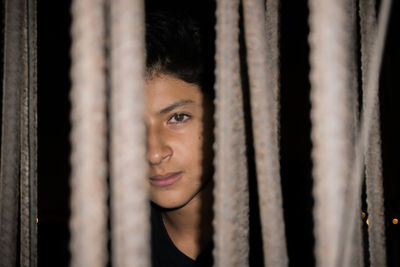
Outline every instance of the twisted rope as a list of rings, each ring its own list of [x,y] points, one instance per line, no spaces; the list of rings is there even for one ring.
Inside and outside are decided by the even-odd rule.
[[[286,247],[279,168],[279,157],[278,136],[277,132],[278,124],[277,112],[278,106],[277,98],[279,73],[278,68],[278,39],[277,35],[278,19],[278,1],[267,1],[267,17],[270,24],[267,31],[263,0],[245,0],[243,3],[246,46],[247,50],[247,58],[249,74],[252,118],[253,122],[254,144],[256,155],[256,163],[261,216],[264,251],[265,266],[288,266],[288,261]]]
[[[136,123],[143,118],[144,101],[143,96],[145,61],[144,32],[144,4],[142,0],[112,0],[111,5],[111,80],[112,84],[111,99],[111,145],[112,207],[112,247],[113,265],[117,267],[150,266],[149,233],[149,208],[146,184],[147,176],[145,142],[145,124]]]
[[[311,49],[310,54],[311,71],[310,75],[311,83],[311,101],[312,105],[311,118],[313,123],[312,132],[313,149],[312,154],[314,165],[313,173],[314,177],[314,186],[313,190],[315,201],[314,211],[315,227],[315,252],[317,266],[340,266],[340,233],[343,226],[339,215],[343,213],[346,182],[350,179],[351,169],[349,164],[351,157],[351,137],[352,133],[351,122],[351,96],[348,90],[351,76],[348,70],[350,43],[346,32],[347,20],[345,0],[309,0],[310,12],[310,35],[309,40]]]
[[[376,101],[378,93],[379,77],[380,69],[385,41],[387,28],[390,12],[391,0],[383,0],[381,4],[377,33],[375,37],[376,39],[371,49],[371,57],[369,63],[364,93],[365,108],[363,111],[361,121],[361,127],[357,140],[356,138],[355,158],[351,180],[350,179],[349,192],[346,201],[346,209],[342,217],[343,219],[343,225],[349,226],[342,229],[341,237],[343,250],[351,249],[349,241],[353,237],[355,216],[351,216],[357,208],[358,198],[361,194],[361,191],[363,176],[364,156],[371,141],[372,129],[374,118],[374,110],[376,106]],[[344,257],[343,259],[342,266],[351,266],[349,257]]]
[[[214,162],[215,168],[214,211],[215,215],[213,225],[215,230],[214,241],[215,247],[214,252],[214,262],[216,266],[247,266],[249,249],[248,238],[248,223],[249,207],[248,200],[247,167],[245,144],[245,135],[242,93],[241,88],[239,54],[239,0],[218,0],[216,14],[217,21],[216,28],[216,82],[215,86],[216,94],[215,104],[216,108],[215,118],[216,126],[214,131],[216,139],[214,146],[215,155]]]
[[[351,121],[352,127],[352,135],[351,141],[352,147],[355,147],[357,135],[359,131],[359,115],[358,92],[358,60],[357,53],[358,55],[357,46],[357,5],[355,0],[347,1],[346,9],[349,19],[347,29],[351,29],[348,31],[348,37],[350,41],[350,53],[348,66],[351,77],[350,83],[351,95],[350,99],[351,103],[351,109],[352,117]],[[355,217],[355,226],[354,237],[352,241],[352,250],[346,250],[347,255],[344,257],[351,257],[351,265],[361,267],[364,265],[363,239],[361,214],[361,194],[358,199],[357,210],[351,215]],[[350,152],[352,153],[350,165],[354,165],[354,149]]]
[[[272,88],[273,92],[274,101],[273,101],[276,114],[275,113],[274,117],[277,124],[273,127],[277,130],[276,136],[279,140],[279,99],[280,76],[279,41],[279,32],[280,28],[279,23],[280,4],[279,0],[266,0],[266,10],[265,14],[266,30],[266,35],[267,43],[266,41],[267,53],[267,72],[270,77],[268,80],[269,83],[268,88]]]
[[[71,97],[71,116],[72,128],[70,137],[72,146],[71,159],[72,172],[71,177],[71,215],[70,224],[71,234],[70,249],[72,254],[71,265],[76,267],[97,266],[105,266],[107,262],[107,232],[106,225],[107,221],[106,198],[106,131],[105,80],[104,69],[105,65],[104,50],[104,0],[74,0],[72,6],[73,21],[71,30],[73,39],[71,51],[72,61],[71,76],[72,82]]]
[[[385,230],[384,221],[384,207],[382,167],[380,128],[379,94],[374,95],[374,108],[372,116],[371,136],[367,150],[365,154],[366,182],[367,200],[369,225],[368,230],[370,261],[372,267],[382,266],[386,266]],[[362,77],[364,96],[366,95],[366,86],[370,62],[373,50],[373,45],[376,39],[377,31],[375,5],[377,1],[371,0],[361,0],[360,4],[361,53],[362,71]],[[363,105],[363,109],[366,109],[366,102],[364,97]],[[376,80],[376,87],[379,87],[379,81]]]

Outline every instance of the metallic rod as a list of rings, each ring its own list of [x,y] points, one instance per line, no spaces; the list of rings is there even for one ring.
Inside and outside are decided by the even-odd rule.
[[[28,97],[29,105],[29,147],[30,157],[29,159],[30,171],[29,175],[30,199],[30,266],[33,267],[37,266],[37,220],[38,216],[37,195],[37,161],[38,157],[37,142],[37,98],[38,94],[37,81],[37,4],[36,0],[28,0],[28,70],[29,82],[28,87],[29,99]]]
[[[27,77],[26,52],[26,37],[25,33],[26,21],[25,22],[26,9],[24,0],[9,0],[3,2],[4,6],[4,43],[3,76],[3,97],[1,155],[0,186],[0,264],[1,267],[15,266],[17,261],[17,242],[19,202],[20,148],[20,120],[21,94],[26,86]]]
[[[23,30],[24,40],[24,63],[25,65],[24,86],[21,90],[20,97],[20,145],[21,143],[20,152],[21,153],[20,160],[20,266],[30,266],[30,160],[29,137],[29,122],[30,118],[29,109],[29,75],[28,62],[29,58],[28,35],[28,1],[24,1],[24,26]]]
[[[25,57],[27,70],[25,85],[21,93],[21,151],[20,176],[20,238],[21,242],[20,251],[20,262],[21,266],[37,266],[36,256],[37,252],[37,228],[36,224],[37,212],[37,198],[36,194],[37,190],[37,150],[36,146],[37,134],[36,120],[37,114],[37,86],[36,82],[37,66],[36,59],[37,61],[36,34],[36,0],[27,0],[25,4],[25,25],[24,29],[25,43]]]

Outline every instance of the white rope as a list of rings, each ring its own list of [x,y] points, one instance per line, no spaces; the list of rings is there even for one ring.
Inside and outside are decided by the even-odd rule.
[[[215,230],[214,239],[214,264],[219,267],[232,266],[248,266],[248,255],[249,251],[248,236],[248,218],[249,212],[248,199],[247,168],[245,138],[245,131],[243,117],[243,105],[240,74],[239,51],[239,0],[218,0],[216,15],[217,20],[216,29],[216,82],[215,86],[216,94],[215,104],[216,108],[215,118],[216,126],[214,133],[216,140],[214,145],[215,153],[214,163],[215,167],[214,210],[215,215],[213,225]]]
[[[144,93],[143,95],[145,69],[144,0],[110,0],[111,10],[111,144],[111,166],[112,192],[111,196],[112,212],[112,262],[115,267],[135,267],[150,266],[150,241],[149,202],[146,183],[147,178],[145,123],[137,123],[144,115]],[[138,119],[133,124],[133,118]]]

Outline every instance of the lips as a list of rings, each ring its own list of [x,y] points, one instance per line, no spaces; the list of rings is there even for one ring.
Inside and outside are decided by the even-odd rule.
[[[182,172],[175,172],[173,173],[164,173],[166,174],[152,176],[149,180],[152,185],[160,187],[165,187],[174,184],[181,176]]]

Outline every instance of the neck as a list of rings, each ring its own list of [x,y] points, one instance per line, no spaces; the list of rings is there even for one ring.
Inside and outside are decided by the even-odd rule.
[[[212,207],[213,199],[212,195],[213,183],[209,182],[190,202],[178,209],[164,211],[162,215],[165,227],[171,239],[177,248],[186,255],[193,259],[195,259],[211,240],[213,232],[212,229],[212,222],[213,216]]]

